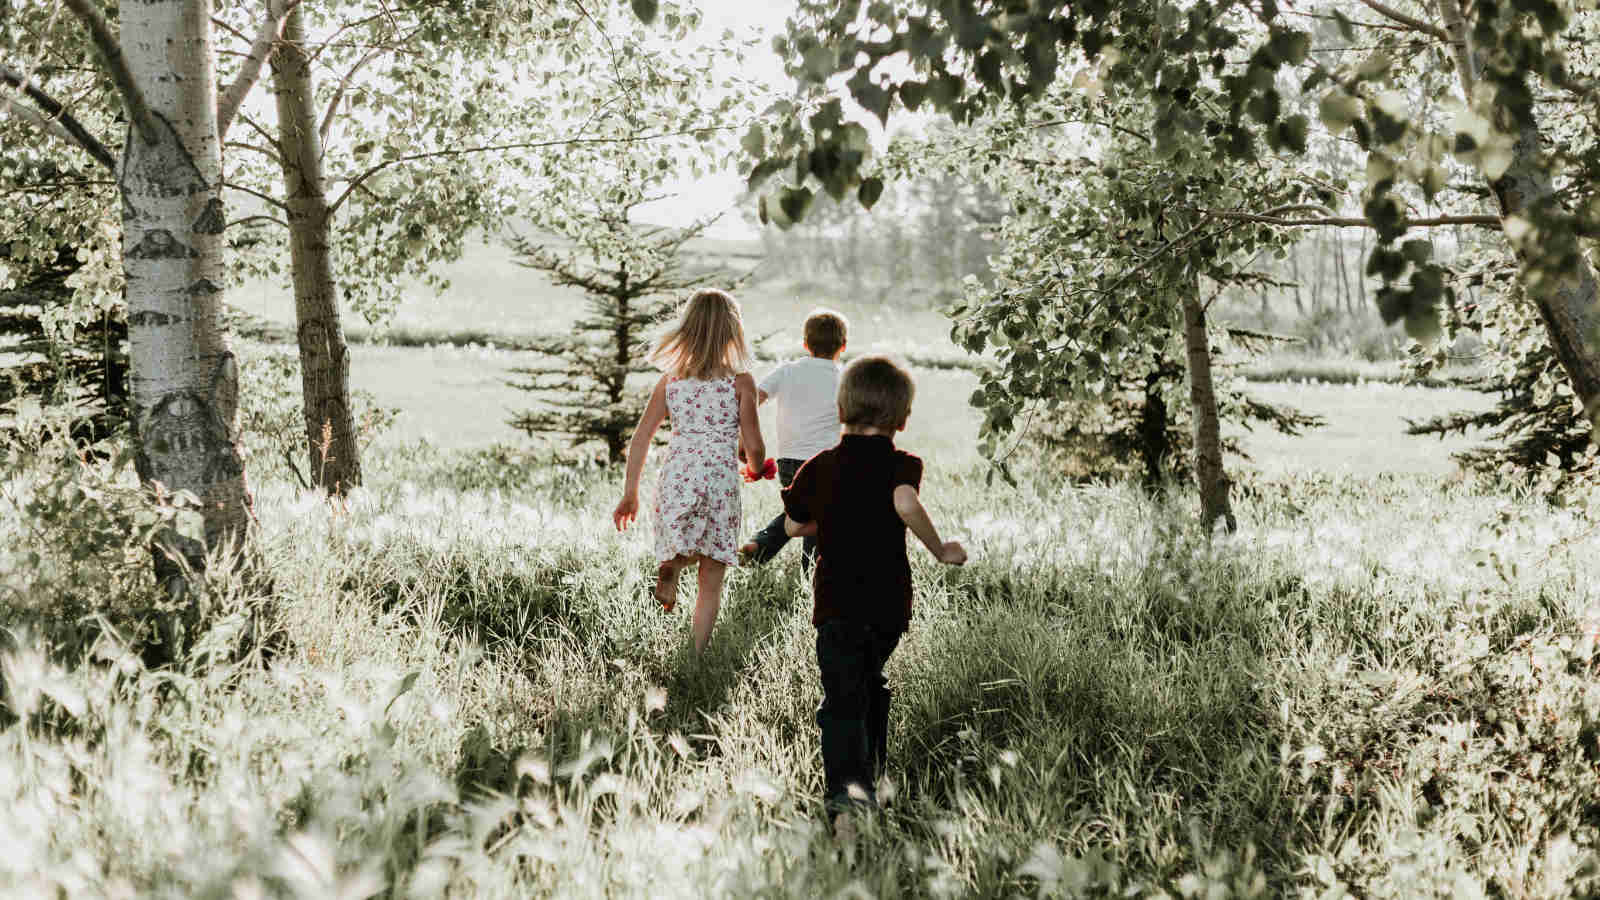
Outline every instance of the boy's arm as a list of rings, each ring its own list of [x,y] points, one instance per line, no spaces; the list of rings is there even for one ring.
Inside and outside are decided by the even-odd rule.
[[[959,542],[941,542],[937,531],[921,502],[917,489],[908,483],[896,486],[893,495],[893,504],[897,515],[940,563],[963,565],[968,556]]]
[[[777,367],[756,385],[756,399],[758,405],[777,395],[781,385],[787,364],[782,364]]]
[[[818,524],[815,520],[813,508],[814,480],[811,463],[807,461],[796,473],[789,487],[783,489],[780,494],[785,510],[784,530],[789,537],[808,537],[817,535]]]

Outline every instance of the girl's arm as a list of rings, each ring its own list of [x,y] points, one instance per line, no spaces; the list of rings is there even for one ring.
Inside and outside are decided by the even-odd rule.
[[[618,530],[625,530],[636,516],[638,507],[638,489],[644,463],[653,438],[667,414],[666,397],[666,386],[668,377],[664,375],[656,385],[634,432],[627,457],[623,498],[614,511],[613,520]]]
[[[759,469],[766,460],[764,443],[762,439],[757,408],[757,389],[753,376],[748,373],[741,373],[734,378],[739,408],[740,447],[743,451],[747,464]]]

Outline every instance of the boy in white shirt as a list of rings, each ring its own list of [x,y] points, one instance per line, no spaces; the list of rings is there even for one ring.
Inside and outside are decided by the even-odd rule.
[[[757,403],[776,400],[777,468],[781,486],[788,487],[801,465],[813,455],[838,444],[840,432],[838,409],[839,359],[845,347],[848,325],[842,314],[820,308],[808,315],[803,327],[803,342],[809,356],[780,365],[758,384]],[[738,551],[744,562],[762,563],[773,558],[790,539],[784,529],[785,515],[781,512]],[[810,536],[803,538],[802,569],[808,573],[816,551],[817,538]]]

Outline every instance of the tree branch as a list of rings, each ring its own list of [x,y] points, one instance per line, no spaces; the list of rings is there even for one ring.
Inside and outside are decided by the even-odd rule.
[[[235,148],[253,151],[266,157],[281,166],[281,157],[273,150],[269,148],[245,142],[233,141],[227,141],[222,145],[226,148]]]
[[[266,221],[280,226],[286,229],[290,228],[288,223],[273,216],[262,214],[247,216],[227,223],[225,228],[230,229],[256,221]]]
[[[1199,208],[1195,210],[1208,217],[1226,221],[1244,222],[1288,227],[1307,226],[1352,227],[1376,228],[1368,218],[1324,215],[1313,218],[1286,217],[1286,213],[1308,211],[1326,212],[1325,208],[1315,205],[1295,205],[1257,213]],[[1503,225],[1498,215],[1448,215],[1403,220],[1406,227],[1433,227],[1467,225],[1499,229]]]
[[[86,151],[97,162],[112,172],[116,172],[117,164],[116,156],[57,101],[4,64],[0,64],[0,84],[19,89],[40,108],[41,112],[30,108],[16,101],[5,92],[0,91],[0,100],[13,114],[59,139],[76,144]]]
[[[236,183],[224,181],[222,185],[223,187],[249,194],[268,203],[277,208],[288,212],[288,206],[283,202],[253,189]]]
[[[561,146],[640,143],[672,137],[714,131],[725,131],[740,128],[745,125],[708,126],[709,125],[659,133],[613,138],[567,138],[530,142],[522,142],[434,151],[397,157],[373,166],[351,179],[345,190],[329,206],[330,214],[336,211],[360,185],[379,172],[394,165],[424,159],[467,155],[477,153],[524,149],[539,149]]]
[[[288,13],[298,5],[301,0],[269,0],[266,16],[239,73],[218,99],[218,137],[225,136],[243,100],[258,81],[264,65],[273,53]]]
[[[338,109],[352,79],[361,68],[387,48],[380,47],[370,51],[359,59],[347,72],[341,79],[338,87],[329,103],[319,130],[321,145],[326,148],[331,127]]]
[[[62,0],[65,6],[79,18],[104,60],[107,72],[122,98],[131,122],[145,141],[154,144],[161,139],[160,123],[152,111],[132,74],[118,41],[112,34],[106,21],[90,0]]]
[[[1450,40],[1445,30],[1433,24],[1406,14],[1377,0],[1361,0],[1362,3],[1380,15],[1413,30],[1433,37],[1438,40],[1446,42]]]

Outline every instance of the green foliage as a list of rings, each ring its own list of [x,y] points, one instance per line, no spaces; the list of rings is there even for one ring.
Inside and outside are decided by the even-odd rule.
[[[907,173],[890,188],[877,177],[862,182],[856,198],[837,200],[825,193],[815,198],[803,220],[788,221],[788,228],[762,229],[763,272],[813,282],[824,293],[906,306],[948,303],[960,295],[962,279],[970,273],[986,280],[989,274],[988,258],[996,249],[989,233],[1007,211],[1003,199],[984,182],[966,177],[952,167],[917,158],[925,151],[932,155],[960,153],[963,136],[947,127],[922,140],[903,139],[890,149],[891,156],[905,155]]]
[[[238,419],[248,471],[255,482],[292,479],[302,488],[311,489],[311,473],[301,472],[300,462],[305,456],[299,356],[287,349],[246,344],[240,348],[241,393]],[[392,425],[399,410],[378,405],[371,392],[352,391],[352,418],[356,428],[356,438],[363,450]]]
[[[1106,391],[1091,399],[1062,405],[1054,415],[1031,423],[1026,438],[1061,456],[1061,468],[1069,477],[1095,481],[1107,476],[1138,478],[1146,488],[1158,489],[1168,482],[1187,483],[1193,479],[1194,428],[1184,369],[1170,356],[1160,355],[1142,365],[1129,358]],[[1265,426],[1291,436],[1325,425],[1323,418],[1251,398],[1239,378],[1224,378],[1218,393],[1219,416],[1226,422],[1236,422],[1247,428]],[[1219,372],[1233,372],[1258,351],[1246,332],[1236,342],[1227,331],[1218,336],[1218,344],[1233,352],[1216,360]],[[1238,438],[1225,437],[1220,444],[1224,452],[1249,460]]]
[[[1221,222],[1238,212],[1274,210],[1280,226],[1353,205],[1379,238],[1367,270],[1385,282],[1377,297],[1380,315],[1424,343],[1439,336],[1439,307],[1454,301],[1456,289],[1439,261],[1406,249],[1424,210],[1473,216],[1487,193],[1528,208],[1503,223],[1532,296],[1557,299],[1575,273],[1593,270],[1580,252],[1579,237],[1600,232],[1600,203],[1593,198],[1596,133],[1583,108],[1593,97],[1600,14],[1538,3],[1470,5],[1465,21],[1449,21],[1454,3],[1396,22],[1359,20],[1334,9],[1331,22],[1281,15],[1278,3],[1203,2],[1184,7],[1049,2],[979,8],[953,0],[866,4],[809,0],[775,44],[801,94],[776,110],[781,119],[751,153],[753,185],[784,174],[767,196],[783,199],[816,186],[849,188],[884,168],[852,152],[837,96],[845,93],[884,121],[895,108],[934,110],[962,125],[1002,110],[1146,134],[1149,158],[1163,163],[1174,176],[1251,178],[1272,167],[1303,168],[1320,146],[1352,140],[1365,155],[1365,190],[1345,191],[1346,174],[1300,173],[1319,190],[1286,207],[1247,194],[1231,204],[1202,203],[1194,213]],[[1460,25],[1473,45],[1453,54],[1447,42],[1418,39]],[[1600,301],[1587,294],[1567,302],[1586,320]],[[996,144],[995,153],[1014,162],[1018,148]],[[904,57],[910,65],[880,67],[879,62]],[[1323,129],[1312,128],[1313,106]]]
[[[151,561],[171,534],[198,541],[204,526],[198,500],[189,494],[153,494],[139,484],[127,455],[118,453],[120,433],[89,444],[73,438],[74,417],[66,410],[41,408],[33,397],[19,402],[15,428],[0,445],[0,469],[9,474],[0,485],[0,504],[8,509],[0,535],[0,569],[11,575],[0,582],[0,630],[33,634],[53,657],[76,662],[92,650],[114,655],[131,653],[151,663],[177,661],[196,653],[226,659],[262,646],[269,626],[267,604],[251,582],[254,570],[221,562],[192,577],[190,590],[175,593],[153,579]],[[218,548],[217,555],[234,552],[234,548]]]
[[[630,205],[588,219],[581,213],[572,213],[557,227],[580,242],[565,255],[522,238],[513,241],[525,265],[545,273],[556,285],[576,287],[586,292],[587,315],[576,320],[570,333],[527,340],[524,346],[552,359],[547,365],[519,367],[512,372],[526,377],[513,385],[534,393],[540,406],[517,414],[509,424],[528,434],[555,433],[570,436],[575,445],[598,440],[606,446],[606,462],[617,463],[625,461],[627,441],[648,399],[649,389],[639,378],[655,370],[647,357],[657,327],[674,313],[686,292],[703,285],[730,286],[738,278],[726,269],[688,273],[680,256],[684,244],[701,234],[707,222],[686,228],[642,227],[629,221]]]
[[[106,436],[127,418],[128,363],[126,309],[119,303],[102,309],[97,319],[84,322],[60,314],[72,306],[70,280],[82,267],[71,248],[62,247],[48,263],[14,267],[16,287],[0,290],[0,344],[6,351],[0,366],[0,408],[13,408],[25,396],[73,410],[75,434],[87,441]],[[0,244],[0,266],[12,257]]]
[[[1452,308],[1446,322],[1446,336],[1477,335],[1489,359],[1488,374],[1470,383],[1474,389],[1498,396],[1494,408],[1481,412],[1461,412],[1411,423],[1408,433],[1440,435],[1473,431],[1490,439],[1490,444],[1455,455],[1464,465],[1477,471],[1531,481],[1548,497],[1584,493],[1600,480],[1600,449],[1593,440],[1593,429],[1547,342],[1538,338],[1536,317],[1513,266],[1502,257],[1486,253],[1456,276],[1460,283],[1473,287],[1477,302],[1461,302]],[[1420,357],[1418,368],[1427,372],[1440,362],[1441,352]]]

